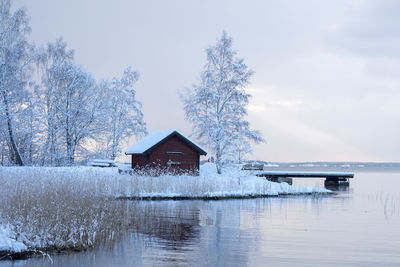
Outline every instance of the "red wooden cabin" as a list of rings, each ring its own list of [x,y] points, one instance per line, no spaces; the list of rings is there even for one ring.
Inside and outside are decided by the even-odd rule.
[[[133,145],[126,149],[125,154],[127,155],[131,155],[131,165],[133,169],[146,170],[160,170],[175,173],[190,172],[198,174],[200,162],[200,155],[206,155],[207,152],[197,144],[176,130],[159,130],[148,135]]]

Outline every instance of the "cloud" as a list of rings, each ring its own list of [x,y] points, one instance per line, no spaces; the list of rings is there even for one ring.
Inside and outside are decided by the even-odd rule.
[[[400,51],[398,48],[400,45],[400,2],[395,0],[384,0],[380,1],[368,0],[364,1],[355,1],[345,9],[346,16],[341,19],[338,24],[325,34],[327,44],[336,46],[340,51],[348,52],[360,57],[372,57],[400,58]]]
[[[286,107],[290,107],[288,108],[304,104],[304,102],[299,100],[293,100],[295,101],[288,100],[284,100],[282,101],[277,101],[273,104],[275,104],[279,106]]]
[[[205,49],[219,38],[223,29],[233,37],[233,46],[251,69],[255,70],[248,92],[253,96],[250,100],[248,118],[253,128],[261,130],[268,143],[255,147],[255,158],[270,160],[295,161],[318,160],[377,160],[400,161],[399,141],[400,123],[399,109],[400,89],[400,1],[348,0],[321,1],[315,0],[294,1],[288,0],[225,0],[217,1],[207,0],[194,2],[174,0],[168,1],[122,1],[88,0],[83,2],[78,0],[64,1],[43,0],[39,1],[16,0],[15,5],[26,5],[31,18],[32,39],[40,45],[61,35],[76,52],[77,61],[99,78],[110,78],[121,73],[128,64],[140,71],[141,76],[136,86],[138,98],[143,102],[144,115],[150,129],[178,128],[190,135],[190,125],[184,118],[182,107],[177,91],[196,83],[206,60]]]
[[[263,106],[249,105],[248,108],[249,112],[263,112],[265,111],[265,107]]]

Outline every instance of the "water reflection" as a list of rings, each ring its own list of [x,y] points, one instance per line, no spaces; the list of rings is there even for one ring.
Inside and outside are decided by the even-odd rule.
[[[316,178],[318,179],[312,178],[294,178],[293,181],[293,185],[296,186],[303,186],[318,187],[316,188],[321,187],[337,192],[350,193],[350,185],[352,181],[351,180],[353,179],[349,179],[349,181],[343,182],[337,183],[339,182],[326,181],[326,179],[324,178]]]
[[[134,205],[138,204],[137,208],[137,212],[134,216],[139,216],[140,218],[139,223],[135,223],[134,231],[158,239],[166,249],[175,250],[187,250],[187,248],[199,238],[199,227],[200,223],[199,214],[199,210],[193,209],[187,209],[189,207],[177,205],[179,202],[173,201],[167,202],[143,202],[145,203],[135,202],[131,203]],[[136,220],[134,217],[132,220]]]
[[[325,184],[325,188],[332,191],[339,192],[349,192],[350,188],[349,184],[329,184],[331,185]]]
[[[134,229],[135,233],[140,233],[143,240],[151,243],[151,247],[148,248],[146,252],[152,260],[159,258],[161,262],[172,262],[181,264],[191,262],[215,266],[222,266],[227,262],[234,260],[242,263],[247,261],[249,243],[253,240],[247,232],[247,227],[243,228],[242,207],[240,199],[235,201],[163,201],[142,203],[137,209],[142,211],[141,215],[145,215],[141,223],[136,225]],[[226,242],[228,237],[233,242]],[[243,218],[248,222],[247,215]],[[259,209],[260,212],[264,209]],[[185,255],[182,256],[183,251]]]

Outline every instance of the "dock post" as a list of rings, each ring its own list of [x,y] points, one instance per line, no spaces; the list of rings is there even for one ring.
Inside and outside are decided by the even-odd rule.
[[[349,184],[349,182],[347,178],[339,177],[326,177],[325,184],[325,186],[337,185],[348,186]]]

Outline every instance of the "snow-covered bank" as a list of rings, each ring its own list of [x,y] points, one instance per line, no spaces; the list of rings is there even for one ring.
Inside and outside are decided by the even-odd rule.
[[[16,233],[12,230],[12,227],[6,224],[1,224],[0,227],[0,251],[11,252],[22,252],[27,250],[27,246],[23,243],[21,241],[17,241]]]
[[[193,199],[198,198],[202,199],[213,198],[228,198],[268,196],[275,196],[293,194],[327,193],[331,191],[322,188],[302,187],[291,186],[286,183],[275,183],[254,175],[250,175],[249,172],[242,171],[235,167],[225,168],[222,176],[216,173],[215,164],[207,163],[201,166],[200,176],[171,176],[167,175],[159,177],[140,176],[132,178],[128,177],[135,186],[127,187],[120,186],[121,189],[118,193],[116,190],[114,195],[123,198],[136,198],[155,199],[159,198],[163,199],[168,198],[186,198]],[[128,178],[122,177],[117,182],[124,184],[128,183],[123,180]]]
[[[25,189],[27,194],[31,191],[45,193],[47,189],[53,191],[57,189],[70,191],[76,194],[88,195],[105,198],[128,197],[146,198],[151,197],[184,197],[197,198],[239,196],[275,196],[283,194],[297,194],[326,193],[331,192],[323,188],[303,187],[297,187],[282,183],[270,182],[263,178],[252,175],[245,171],[241,171],[236,168],[226,168],[222,175],[217,174],[214,164],[208,163],[201,166],[200,176],[185,175],[177,176],[166,175],[157,177],[143,176],[120,175],[115,168],[69,167],[52,168],[48,167],[14,167],[0,168],[0,182],[4,183],[2,188],[7,188],[13,191],[20,190],[23,185],[30,185]]]
[[[161,176],[157,177],[120,175],[116,168],[70,167],[49,168],[33,167],[0,167],[0,251],[22,252],[27,250],[78,249],[83,249],[94,246],[106,240],[114,240],[119,233],[129,228],[132,222],[125,218],[135,218],[135,211],[132,205],[127,209],[123,201],[112,201],[117,198],[214,198],[276,196],[290,194],[329,193],[329,191],[321,188],[299,187],[291,186],[285,183],[273,183],[234,168],[225,169],[223,175],[217,175],[214,164],[206,164],[201,166],[200,176]]]

